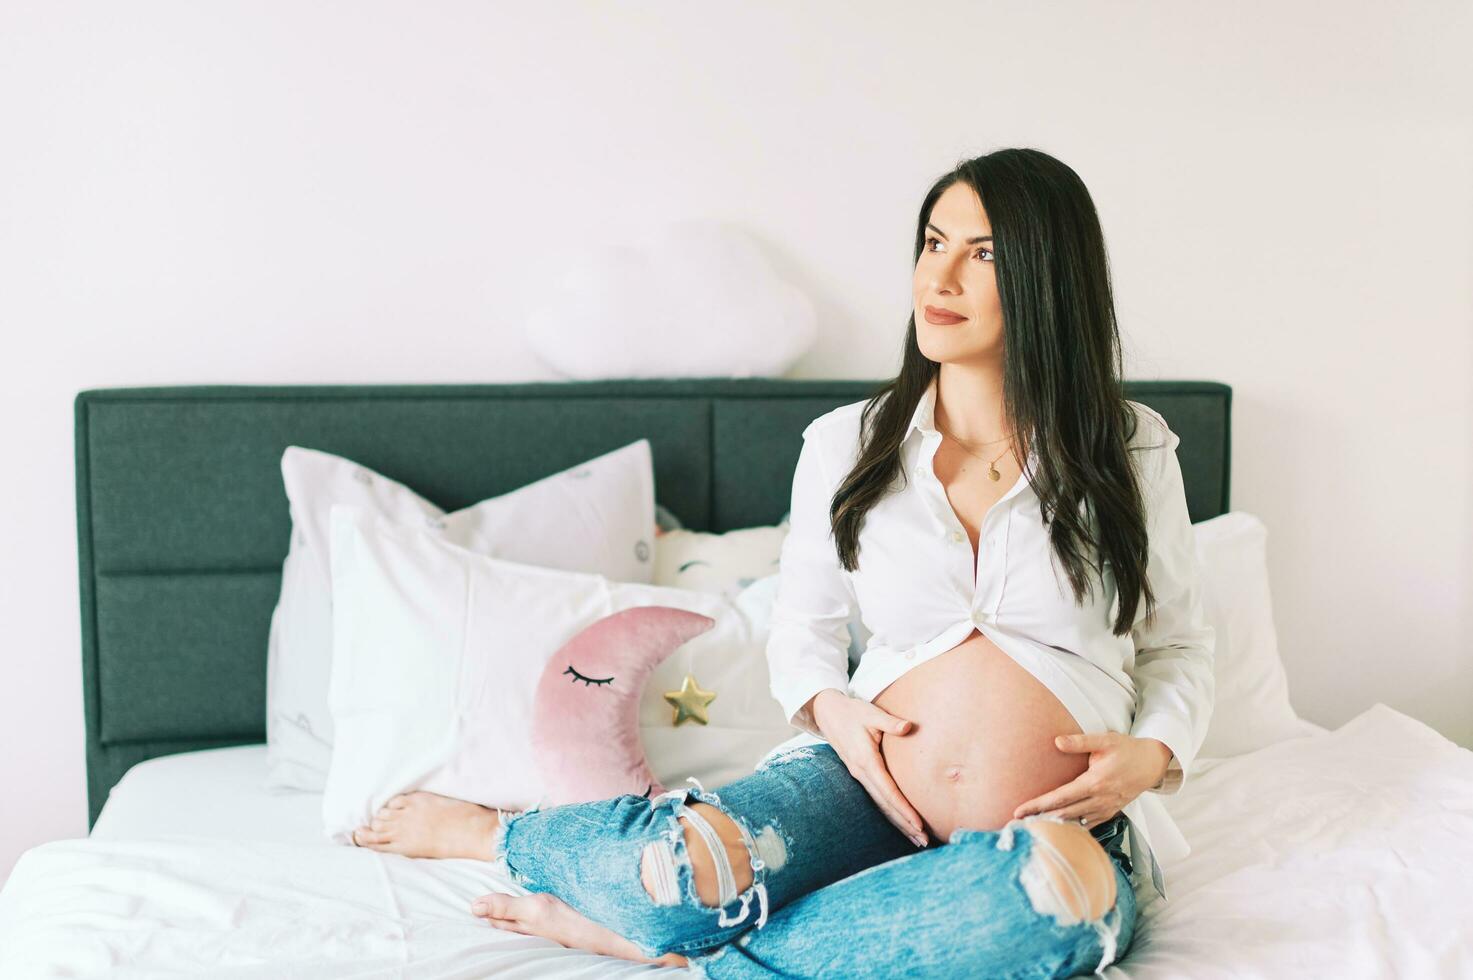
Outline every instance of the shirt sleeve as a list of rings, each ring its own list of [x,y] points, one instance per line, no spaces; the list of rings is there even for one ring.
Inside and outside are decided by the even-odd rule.
[[[771,691],[793,726],[822,738],[808,710],[802,710],[809,699],[828,687],[848,693],[848,652],[851,640],[847,627],[857,603],[848,574],[840,564],[831,532],[829,513],[835,486],[824,469],[820,447],[811,425],[806,431],[793,479],[789,530],[781,548],[778,586],[771,617],[767,654]]]
[[[1131,736],[1158,739],[1173,752],[1164,779],[1149,791],[1170,795],[1179,792],[1193,768],[1196,755],[1205,738],[1215,695],[1214,667],[1215,631],[1206,621],[1202,593],[1202,575],[1180,467],[1175,451],[1180,439],[1160,422],[1166,441],[1152,477],[1145,481],[1149,554],[1147,574],[1157,601],[1154,621],[1146,627],[1144,601],[1132,632],[1136,655],[1131,673],[1137,691]]]

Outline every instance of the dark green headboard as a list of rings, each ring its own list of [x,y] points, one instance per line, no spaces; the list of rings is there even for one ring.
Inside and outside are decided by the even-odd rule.
[[[264,740],[267,636],[291,529],[279,462],[286,445],[298,445],[346,456],[401,482],[448,511],[503,493],[644,437],[653,445],[657,498],[689,528],[717,531],[777,522],[788,509],[792,475],[806,424],[836,406],[869,397],[884,381],[710,378],[452,385],[207,386],[109,388],[80,391],[74,403],[89,826],[117,780],[133,764],[158,755]],[[1228,510],[1230,388],[1212,382],[1141,382],[1128,385],[1128,396],[1160,411],[1183,439],[1179,450],[1194,521]]]

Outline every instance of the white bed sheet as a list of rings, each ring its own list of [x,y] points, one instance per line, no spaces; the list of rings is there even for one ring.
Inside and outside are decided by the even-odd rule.
[[[488,891],[523,892],[480,861],[417,861],[329,844],[315,825],[317,794],[269,795],[253,779],[265,766],[258,746],[151,761],[124,778],[90,840],[53,842],[24,854],[0,897],[0,977],[141,977],[168,974],[231,977],[612,977],[654,974],[689,977],[692,972],[634,964],[492,929],[465,914],[469,898]],[[1335,731],[1292,740],[1234,759],[1201,760],[1191,783],[1167,803],[1193,848],[1189,856],[1168,868],[1169,903],[1143,891],[1137,937],[1126,958],[1105,970],[1110,978],[1473,976],[1473,943],[1465,874],[1473,864],[1473,755],[1404,714],[1379,703]]]
[[[264,743],[159,756],[134,766],[117,782],[91,831],[93,840],[120,840],[172,836],[203,836],[217,839],[309,843],[327,843],[321,813],[321,793],[268,790],[265,785],[268,768]]]

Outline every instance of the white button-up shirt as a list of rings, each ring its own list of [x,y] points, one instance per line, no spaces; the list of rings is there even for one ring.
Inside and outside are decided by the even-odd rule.
[[[1140,420],[1131,446],[1145,494],[1149,545],[1147,574],[1158,601],[1155,621],[1147,628],[1142,599],[1133,629],[1126,637],[1111,634],[1119,602],[1112,568],[1105,564],[1104,586],[1078,605],[1055,558],[1028,475],[1038,467],[1036,450],[1016,483],[984,517],[974,571],[972,544],[932,466],[942,438],[934,423],[936,380],[932,381],[915,411],[900,451],[907,478],[868,512],[860,534],[860,568],[850,573],[838,561],[829,521],[830,499],[857,459],[862,401],[840,406],[807,426],[792,486],[790,529],[781,551],[780,578],[767,649],[772,692],[802,735],[782,747],[823,741],[804,705],[817,693],[831,687],[870,701],[907,671],[953,648],[978,630],[1044,684],[1066,706],[1084,733],[1112,731],[1159,739],[1174,753],[1163,782],[1125,806],[1134,866],[1148,853],[1153,886],[1166,897],[1158,859],[1169,863],[1189,853],[1189,846],[1157,795],[1177,792],[1191,772],[1212,711],[1214,634],[1203,613],[1200,571],[1176,448],[1180,440],[1155,410],[1130,401]],[[851,679],[848,674],[849,622],[856,614],[871,637]]]

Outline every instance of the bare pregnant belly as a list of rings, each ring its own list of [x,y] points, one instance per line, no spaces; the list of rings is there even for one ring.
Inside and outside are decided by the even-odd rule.
[[[915,722],[910,734],[882,736],[880,749],[899,788],[919,813],[933,842],[945,842],[955,828],[998,830],[1005,825],[1018,805],[1073,780],[1088,768],[1088,754],[1060,752],[1052,741],[1059,735],[1083,731],[1052,691],[976,630],[965,642],[909,671],[886,688],[873,702],[892,714]]]

